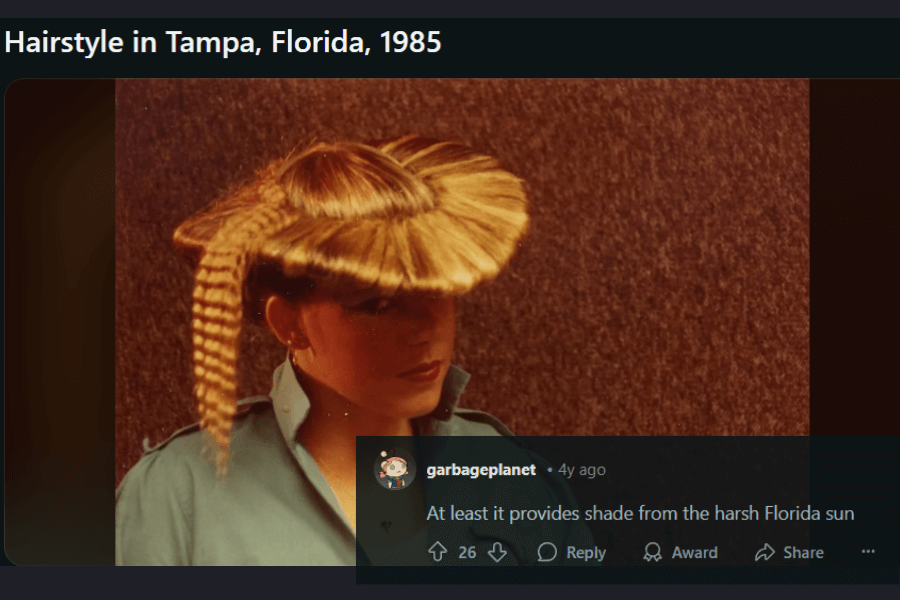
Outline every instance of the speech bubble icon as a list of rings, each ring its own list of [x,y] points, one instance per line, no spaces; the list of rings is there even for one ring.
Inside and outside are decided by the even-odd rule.
[[[554,560],[557,555],[557,548],[552,542],[544,542],[539,546],[537,551],[538,555],[538,562],[549,562]]]

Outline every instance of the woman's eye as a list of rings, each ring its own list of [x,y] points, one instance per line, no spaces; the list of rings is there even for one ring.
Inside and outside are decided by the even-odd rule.
[[[366,301],[355,307],[358,310],[372,314],[380,314],[390,309],[393,305],[393,301],[389,298],[373,298],[373,299]]]

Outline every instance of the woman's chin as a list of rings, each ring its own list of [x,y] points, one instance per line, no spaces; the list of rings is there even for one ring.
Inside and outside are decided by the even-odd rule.
[[[440,389],[436,390],[424,390],[415,394],[407,394],[402,400],[393,405],[392,413],[396,416],[401,418],[410,419],[422,417],[432,413],[437,407],[440,401]]]

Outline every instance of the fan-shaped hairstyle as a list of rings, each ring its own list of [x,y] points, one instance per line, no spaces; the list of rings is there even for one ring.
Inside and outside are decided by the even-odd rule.
[[[196,266],[192,329],[194,349],[195,390],[202,428],[208,432],[209,450],[215,450],[218,476],[227,475],[230,429],[236,406],[236,361],[242,314],[262,318],[257,301],[267,293],[288,293],[271,284],[272,279],[297,283],[301,289],[316,285],[371,289],[387,296],[401,291],[459,295],[496,276],[512,256],[528,225],[527,201],[521,180],[501,167],[496,159],[459,144],[410,136],[370,145],[348,142],[318,143],[267,166],[252,184],[238,189],[232,196],[180,225],[173,240]]]

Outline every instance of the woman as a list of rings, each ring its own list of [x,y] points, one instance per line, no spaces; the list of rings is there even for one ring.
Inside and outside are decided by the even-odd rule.
[[[450,364],[455,328],[454,297],[496,276],[508,262],[528,226],[527,203],[521,180],[502,168],[495,159],[458,144],[409,136],[381,143],[317,143],[264,169],[255,182],[178,227],[174,242],[196,265],[192,328],[199,423],[181,431],[145,454],[117,489],[117,564],[355,564],[356,436],[499,435],[510,433],[491,416],[455,407],[469,375]],[[287,348],[288,358],[275,372],[271,395],[237,401],[235,378],[241,321],[245,317],[270,329]]]

